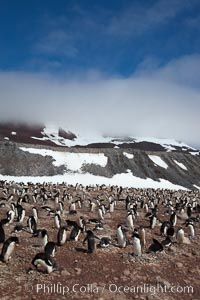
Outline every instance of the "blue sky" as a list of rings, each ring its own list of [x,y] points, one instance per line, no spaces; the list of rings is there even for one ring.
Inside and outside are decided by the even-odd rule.
[[[200,108],[200,0],[194,0],[84,0],[80,1],[66,0],[28,0],[0,0],[0,73],[1,107],[0,118],[50,122],[60,122],[70,129],[81,130],[85,133],[95,129],[104,134],[112,134],[165,137],[173,138],[200,146],[199,114]],[[58,107],[62,108],[56,114]]]
[[[98,70],[108,75],[112,74],[124,76],[131,76],[140,66],[146,62],[152,67],[164,65],[168,62],[181,56],[199,53],[200,39],[200,2],[195,0],[190,1],[184,0],[163,0],[159,1],[123,0],[96,1],[92,0],[73,1],[53,0],[44,1],[18,0],[0,0],[0,35],[1,39],[0,52],[0,66],[2,70],[48,71],[53,73],[72,72],[84,72],[88,70]]]

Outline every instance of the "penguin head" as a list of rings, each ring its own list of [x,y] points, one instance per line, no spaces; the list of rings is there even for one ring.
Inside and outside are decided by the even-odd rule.
[[[94,236],[94,234],[91,230],[87,230],[86,232],[87,234],[88,239],[89,238]]]
[[[16,245],[20,244],[19,243],[19,238],[17,237],[10,237],[10,242],[15,242]]]

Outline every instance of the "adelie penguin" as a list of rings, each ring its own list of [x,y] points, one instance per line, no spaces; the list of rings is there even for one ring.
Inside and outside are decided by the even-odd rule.
[[[61,226],[61,218],[59,214],[55,214],[54,219],[55,225],[58,230]]]
[[[153,238],[153,242],[150,246],[146,252],[146,253],[155,252],[162,251],[163,249],[163,247],[161,243],[157,240]]]
[[[32,209],[33,215],[37,224],[38,221],[38,211],[36,207],[33,207]]]
[[[134,227],[134,223],[135,217],[132,211],[128,211],[128,213],[126,219],[126,225],[127,227],[132,229],[132,231]]]
[[[57,264],[54,258],[49,255],[50,254],[44,253],[39,253],[33,258],[32,263],[32,265],[39,271],[48,273],[48,274],[52,272],[57,269]]]
[[[56,250],[56,244],[53,242],[48,242],[45,247],[44,250],[45,253],[53,257],[55,256]]]
[[[75,223],[71,232],[70,236],[70,240],[73,240],[78,241],[79,236],[82,230],[83,229],[79,226],[77,225],[79,224]]]
[[[58,230],[57,239],[57,245],[60,246],[64,245],[67,239],[67,228],[63,226]]]
[[[189,235],[190,237],[194,237],[195,235],[195,231],[193,222],[189,221],[187,223],[186,221],[186,226],[189,230]]]
[[[142,254],[142,249],[141,245],[140,238],[137,231],[134,231],[132,236],[133,238],[133,255],[136,256],[141,256]]]
[[[100,248],[108,248],[111,244],[111,239],[108,237],[102,237],[98,245]]]
[[[176,226],[177,221],[177,217],[175,212],[171,214],[173,215],[170,216],[170,222],[173,227]]]
[[[10,224],[14,222],[15,215],[15,212],[12,210],[11,210],[7,212],[7,217],[9,221],[9,225]]]
[[[127,243],[125,234],[125,230],[121,227],[123,226],[119,224],[117,228],[117,239],[119,247],[124,248],[126,247],[126,243]]]
[[[87,231],[87,236],[85,238],[83,242],[83,245],[87,240],[88,252],[89,253],[93,253],[95,251],[96,247],[96,245],[95,238],[99,239],[99,238],[95,236],[93,232],[90,230]]]
[[[155,214],[153,214],[150,218],[150,228],[153,229],[155,228],[157,220],[157,218]]]
[[[5,239],[5,233],[2,222],[0,220],[0,243],[4,243]]]
[[[184,243],[184,231],[182,227],[179,227],[176,234],[176,239],[178,244],[180,244]]]
[[[161,226],[160,229],[160,235],[162,236],[166,236],[167,234],[167,230],[170,226],[170,222],[166,221],[164,221]]]
[[[33,237],[37,237],[37,242],[36,246],[45,247],[48,242],[48,235],[47,230],[43,229],[38,229],[40,230],[35,230],[37,231],[33,233]]]
[[[16,237],[11,237],[9,238],[4,242],[2,250],[0,256],[0,260],[7,263],[10,259],[13,252],[15,248],[15,245],[18,244],[19,244],[19,239]]]
[[[145,230],[143,226],[140,226],[138,230],[138,235],[139,235],[142,248],[143,250],[145,248],[146,244],[146,235]]]
[[[27,221],[27,225],[31,233],[32,233],[36,232],[37,228],[37,224],[34,216],[30,216]]]

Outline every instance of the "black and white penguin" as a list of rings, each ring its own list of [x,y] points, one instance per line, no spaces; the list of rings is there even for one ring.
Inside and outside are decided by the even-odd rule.
[[[7,263],[11,257],[12,254],[14,250],[16,244],[19,244],[19,241],[18,237],[11,237],[9,238],[4,242],[0,257],[0,260]]]
[[[173,226],[169,226],[171,227],[168,227],[166,232],[167,236],[172,237],[175,235],[175,230]]]
[[[167,236],[166,239],[161,242],[161,245],[166,248],[169,248],[172,244],[172,242],[169,236]]]
[[[138,235],[139,235],[142,248],[143,249],[146,245],[146,235],[145,230],[143,226],[140,226],[138,230]]]
[[[117,228],[117,239],[119,247],[124,248],[126,247],[126,238],[125,234],[124,229],[123,229],[121,224],[119,224]]]
[[[102,207],[103,206],[99,206],[98,211],[98,216],[100,220],[104,220],[103,212]]]
[[[194,225],[192,221],[188,221],[187,223],[186,221],[186,226],[189,230],[189,236],[194,237],[195,235],[195,230]]]
[[[135,217],[132,211],[128,211],[128,213],[126,217],[126,226],[131,229],[133,230],[134,226]]]
[[[83,242],[83,245],[87,240],[88,252],[89,253],[93,253],[95,251],[96,247],[95,237],[96,238],[97,238],[91,230],[88,230],[87,232],[87,236],[85,238]]]
[[[82,232],[86,232],[86,221],[84,217],[82,216],[80,216],[78,220],[78,225],[82,228]]]
[[[17,213],[18,215],[17,222],[22,223],[24,219],[25,215],[25,210],[21,205],[17,205]]]
[[[49,274],[50,273],[54,271],[57,267],[57,264],[55,260],[49,254],[45,253],[39,253],[33,258],[32,263],[32,265],[39,271],[45,272]]]
[[[62,214],[64,210],[64,205],[62,201],[59,201],[58,205],[59,203],[59,209],[61,212]]]
[[[167,234],[167,230],[170,226],[170,222],[166,221],[164,221],[161,226],[160,229],[160,235],[162,236],[166,236]]]
[[[97,224],[96,224],[94,229],[92,230],[96,231],[100,231],[104,230],[104,225],[100,222]]]
[[[36,232],[37,228],[37,224],[34,216],[30,216],[27,220],[27,226],[28,226],[31,233],[32,233]]]
[[[61,226],[61,218],[59,214],[55,214],[54,218],[54,222],[57,229],[59,229]]]
[[[45,247],[48,242],[48,234],[46,229],[38,229],[40,230],[35,230],[37,231],[33,233],[33,237],[37,237],[37,246]]]
[[[32,208],[33,215],[37,224],[38,221],[38,209],[35,207]]]
[[[9,220],[8,224],[9,223],[10,224],[14,222],[15,214],[16,213],[12,210],[11,210],[7,212],[7,217]]]
[[[173,215],[170,216],[170,222],[173,227],[176,226],[177,221],[177,217],[175,212],[171,214]]]
[[[113,201],[109,203],[109,212],[112,213],[114,212],[114,201]]]
[[[189,219],[192,215],[192,206],[190,203],[187,208],[187,213]]]
[[[184,241],[184,231],[182,227],[179,227],[176,233],[176,239],[178,244],[182,244]]]
[[[96,206],[96,204],[91,200],[89,200],[89,208],[90,212],[93,212]]]
[[[45,247],[44,250],[45,253],[53,257],[55,256],[56,248],[56,244],[53,242],[48,242]]]
[[[163,250],[163,246],[162,245],[159,241],[153,238],[153,242],[150,246],[147,251],[147,253],[154,252],[162,251]]]
[[[3,226],[3,225],[0,221],[0,243],[4,243],[5,239],[5,232]]]
[[[64,245],[67,239],[67,228],[63,226],[58,230],[57,239],[57,245],[60,246]]]
[[[78,241],[79,236],[82,230],[82,228],[76,223],[75,223],[72,230],[70,234],[70,240],[73,240]]]
[[[76,203],[75,202],[71,202],[70,206],[69,207],[69,212],[74,211],[76,211]]]
[[[149,219],[150,219],[150,228],[153,229],[155,228],[157,220],[157,218],[155,214],[151,215]]]
[[[108,248],[111,244],[111,239],[108,237],[102,237],[99,243],[99,247],[102,248]]]
[[[132,236],[133,238],[133,255],[137,256],[141,256],[142,254],[142,249],[139,234],[138,236],[138,232],[134,231]]]

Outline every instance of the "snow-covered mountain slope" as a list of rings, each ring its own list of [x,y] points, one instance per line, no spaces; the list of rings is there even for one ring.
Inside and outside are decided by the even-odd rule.
[[[173,140],[146,138],[126,138],[96,137],[84,138],[67,130],[51,127],[19,125],[12,126],[4,124],[3,128],[0,124],[0,179],[5,179],[19,181],[24,181],[41,182],[45,181],[54,182],[66,182],[72,184],[78,183],[87,185],[94,184],[120,185],[129,187],[158,188],[181,189],[179,188],[196,189],[200,186],[200,158],[199,151],[185,144]]]
[[[100,148],[129,148],[150,151],[184,151],[191,152],[198,155],[199,151],[188,145],[181,142],[178,142],[172,139],[161,139],[150,137],[115,137],[103,136],[96,133],[92,135],[90,134],[89,136],[71,132],[67,129],[60,128],[54,125],[35,125],[19,124],[5,123],[0,125],[0,140],[8,140],[14,142],[27,144],[52,146],[63,147],[77,147]]]

